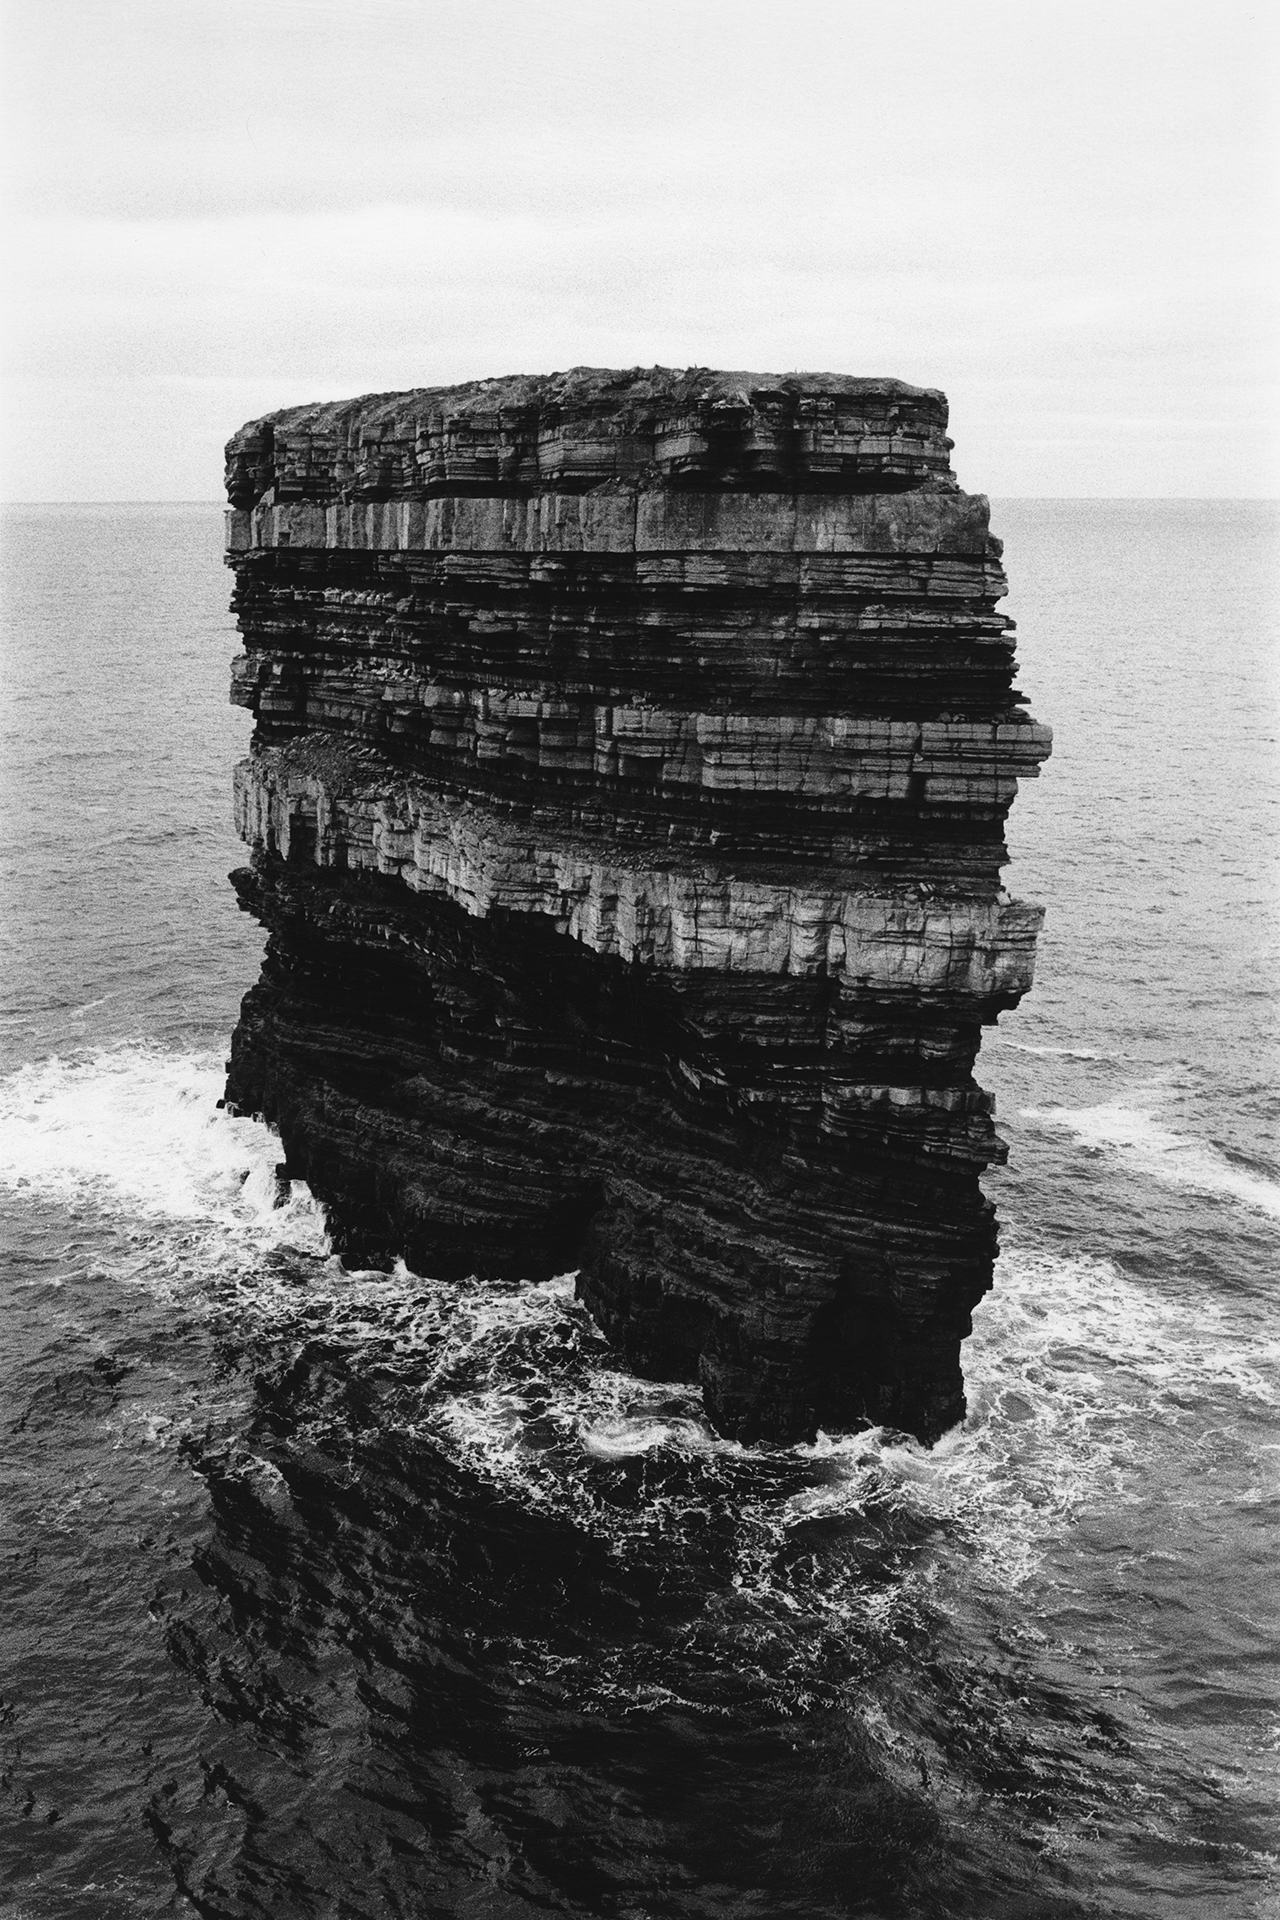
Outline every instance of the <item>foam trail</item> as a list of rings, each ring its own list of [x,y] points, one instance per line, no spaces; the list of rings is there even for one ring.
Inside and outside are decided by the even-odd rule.
[[[1097,1061],[1113,1057],[1092,1049],[1043,1044],[1039,1045],[1012,1040],[1002,1035],[991,1035],[990,1039],[994,1044],[1012,1050],[1039,1057],[1054,1057],[1090,1061]]]
[[[1166,1183],[1207,1194],[1224,1196],[1275,1218],[1280,1218],[1280,1183],[1236,1167],[1211,1143],[1178,1135],[1158,1122],[1149,1111],[1116,1105],[1102,1105],[1086,1108],[1047,1107],[1023,1109],[1022,1117],[1035,1123],[1071,1132],[1083,1145],[1098,1151],[1113,1151],[1143,1172]]]

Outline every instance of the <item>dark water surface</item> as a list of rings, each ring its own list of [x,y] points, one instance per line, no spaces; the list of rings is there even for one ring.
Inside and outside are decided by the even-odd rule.
[[[1280,1397],[1280,1096],[1276,1093],[1276,509],[1257,502],[1005,502],[999,509],[1032,709],[1057,727],[1057,755],[1014,808],[1012,890],[1049,902],[1036,991],[985,1040],[980,1069],[1013,1147],[1009,1170],[991,1177],[1006,1251],[966,1352],[971,1417],[931,1453],[872,1434],[788,1450],[745,1450],[710,1435],[690,1394],[627,1378],[572,1301],[572,1284],[446,1286],[411,1274],[342,1274],[306,1194],[275,1211],[266,1130],[217,1111],[224,1046],[260,947],[230,896],[229,772],[249,724],[224,704],[232,634],[216,507],[13,508],[5,535],[0,1360],[4,1495],[0,1645],[0,1879],[14,1920],[156,1915],[717,1918],[1278,1914]]]

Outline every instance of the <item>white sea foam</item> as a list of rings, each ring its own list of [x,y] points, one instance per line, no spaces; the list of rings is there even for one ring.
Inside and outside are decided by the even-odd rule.
[[[789,1450],[744,1448],[711,1432],[693,1387],[636,1380],[621,1370],[574,1296],[572,1274],[548,1283],[439,1282],[409,1272],[350,1273],[328,1258],[318,1207],[299,1186],[286,1209],[272,1206],[279,1143],[264,1126],[217,1110],[222,1071],[217,1059],[136,1047],[28,1068],[0,1083],[0,1179],[46,1197],[116,1209],[140,1224],[139,1242],[117,1276],[141,1287],[209,1300],[280,1341],[318,1337],[404,1384],[395,1418],[428,1432],[457,1460],[512,1497],[607,1535],[620,1550],[729,1499],[740,1530],[739,1590],[773,1606],[857,1611],[864,1624],[910,1595],[909,1581],[883,1588],[833,1579],[808,1588],[798,1603],[795,1571],[779,1572],[788,1536],[814,1518],[868,1525],[896,1511],[925,1525],[914,1578],[929,1582],[949,1566],[1008,1590],[1034,1577],[1046,1547],[1089,1504],[1138,1497],[1148,1450],[1190,1403],[1224,1420],[1244,1406],[1277,1405],[1277,1353],[1243,1331],[1220,1300],[1178,1301],[1102,1260],[1052,1253],[1007,1252],[965,1350],[970,1418],[931,1450],[874,1431]],[[1191,1159],[1146,1115],[1096,1108],[1084,1116],[1053,1111],[1049,1124],[1087,1123],[1090,1139],[1174,1161],[1178,1178],[1237,1173],[1194,1142]],[[600,1498],[598,1474],[631,1459],[653,1474],[653,1492],[622,1510]],[[304,1266],[263,1262],[262,1251],[292,1246],[309,1256]]]
[[[729,1645],[735,1674],[788,1714],[839,1704],[860,1714],[887,1771],[912,1785],[924,1750],[933,1781],[946,1781],[950,1764],[893,1695],[877,1693],[875,1653],[926,1644],[937,1616],[985,1600],[1001,1632],[1024,1633],[1063,1588],[1088,1611],[1090,1563],[1073,1548],[1078,1518],[1150,1495],[1152,1460],[1178,1454],[1189,1417],[1196,1431],[1280,1405],[1278,1355],[1242,1331],[1228,1301],[1177,1299],[1099,1259],[1009,1251],[965,1351],[970,1419],[931,1450],[874,1431],[789,1449],[743,1447],[711,1432],[694,1387],[636,1380],[623,1371],[575,1297],[572,1274],[546,1283],[441,1282],[409,1272],[350,1273],[327,1253],[317,1207],[297,1185],[288,1208],[272,1207],[279,1143],[265,1127],[217,1111],[220,1062],[134,1049],[29,1070],[0,1085],[0,1158],[8,1183],[105,1213],[116,1227],[99,1254],[112,1279],[200,1312],[271,1365],[320,1348],[340,1367],[377,1384],[377,1420],[424,1441],[513,1503],[592,1536],[620,1566],[639,1558],[651,1579],[683,1568],[703,1596],[669,1661],[645,1643],[582,1655],[528,1642],[526,1659],[593,1710],[727,1712],[697,1675],[721,1672]],[[175,1449],[193,1425],[207,1437],[207,1408],[187,1403],[121,1414],[112,1440],[146,1452]],[[290,1495],[280,1472],[244,1442],[233,1419],[220,1472],[242,1476],[257,1500],[286,1513]],[[332,1412],[318,1405],[319,1439]]]
[[[296,1188],[288,1206],[276,1208],[274,1170],[280,1156],[279,1140],[259,1123],[218,1109],[224,1076],[220,1059],[210,1053],[180,1053],[133,1044],[67,1060],[55,1057],[23,1068],[0,1080],[0,1183],[63,1202],[88,1202],[123,1208],[141,1219],[217,1223],[260,1233],[317,1252],[326,1246],[320,1210],[303,1188]]]
[[[1235,1201],[1254,1210],[1280,1219],[1280,1183],[1235,1165],[1210,1142],[1180,1135],[1160,1123],[1149,1110],[1109,1104],[1085,1108],[1035,1107],[1023,1110],[1023,1117],[1035,1123],[1071,1133],[1085,1148],[1119,1155],[1138,1171],[1168,1184]]]
[[[1280,1407],[1280,1339],[1262,1340],[1221,1301],[1173,1299],[1107,1261],[1087,1256],[1013,1250],[999,1259],[994,1289],[975,1314],[975,1333],[964,1349],[969,1418],[932,1448],[882,1447],[876,1468],[901,1484],[902,1497],[933,1508],[955,1522],[976,1560],[1004,1585],[1021,1585],[1036,1572],[1048,1541],[1061,1537],[1077,1514],[1096,1504],[1142,1500],[1149,1491],[1146,1469],[1193,1405],[1199,1422]],[[850,1455],[857,1453],[857,1438],[826,1444]]]
[[[993,1044],[1012,1050],[1039,1057],[1056,1057],[1079,1060],[1096,1061],[1111,1057],[1093,1049],[1043,1044],[1039,1045],[1016,1041],[1001,1034],[984,1035],[984,1045]]]
[[[737,1588],[761,1604],[871,1625],[880,1613],[883,1630],[920,1589],[950,1575],[1006,1593],[1035,1579],[1046,1549],[1089,1507],[1144,1499],[1151,1457],[1193,1405],[1199,1420],[1280,1406],[1280,1341],[1263,1342],[1235,1321],[1226,1302],[1172,1300],[1103,1259],[1013,1251],[999,1261],[995,1289],[977,1313],[975,1335],[965,1348],[970,1417],[931,1450],[875,1430],[787,1450],[745,1448],[713,1434],[690,1387],[636,1380],[616,1368],[572,1297],[572,1278],[499,1292],[475,1283],[447,1290],[416,1282],[439,1343],[429,1422],[455,1455],[512,1496],[608,1534],[616,1546],[655,1535],[687,1513],[732,1498],[740,1540]],[[883,1586],[804,1577],[800,1598],[785,1549],[794,1530],[816,1520],[873,1525],[896,1512],[922,1523],[931,1540],[910,1575]],[[687,1475],[632,1511],[600,1506],[590,1464],[643,1456],[655,1465],[683,1461]]]

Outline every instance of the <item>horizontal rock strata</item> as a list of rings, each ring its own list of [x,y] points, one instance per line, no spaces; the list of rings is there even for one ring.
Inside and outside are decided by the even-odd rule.
[[[254,508],[268,490],[279,500],[342,502],[589,491],[644,478],[663,489],[684,486],[765,489],[781,486],[868,493],[900,492],[934,479],[949,484],[949,449],[945,396],[896,381],[825,375],[787,377],[659,369],[616,374],[584,369],[551,377],[518,377],[292,409],[246,425],[227,447],[227,493],[234,509]]]
[[[1013,644],[985,499],[960,493],[950,472],[943,396],[889,381],[652,371],[493,381],[289,411],[246,426],[228,448],[228,547],[244,644],[232,696],[256,714],[253,754],[237,773],[237,825],[255,852],[237,887],[270,932],[266,960],[233,1040],[228,1099],[280,1127],[290,1172],[311,1182],[350,1261],[405,1257],[426,1272],[542,1275],[577,1266],[581,1296],[634,1369],[701,1382],[712,1420],[737,1436],[791,1438],[871,1420],[932,1438],[964,1413],[959,1346],[991,1274],[996,1232],[978,1176],[1002,1151],[972,1069],[982,1028],[1028,988],[1040,912],[1003,894],[1004,822],[1018,779],[1035,773],[1050,744],[1013,689]]]

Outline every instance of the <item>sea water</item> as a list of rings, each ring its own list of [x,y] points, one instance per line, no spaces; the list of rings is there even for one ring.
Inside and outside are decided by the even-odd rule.
[[[1280,1108],[1276,1072],[1276,508],[1264,503],[1027,501],[998,504],[1032,711],[1056,725],[1056,756],[1012,811],[1010,890],[1048,904],[1034,992],[985,1039],[978,1074],[995,1093],[1011,1161],[985,1183],[1001,1210],[1003,1254],[965,1351],[970,1417],[931,1451],[873,1432],[790,1449],[742,1448],[713,1435],[689,1389],[630,1379],[573,1299],[572,1283],[443,1284],[426,1275],[342,1272],[306,1190],[275,1208],[273,1137],[218,1107],[227,1037],[260,958],[260,933],[234,906],[228,775],[249,727],[224,701],[233,637],[214,506],[12,508],[5,523],[0,1361],[4,1494],[0,1631],[0,1836],[7,1915],[92,1920],[160,1914],[669,1920],[1276,1914],[1280,1742],[1276,1522],[1280,1499]]]

